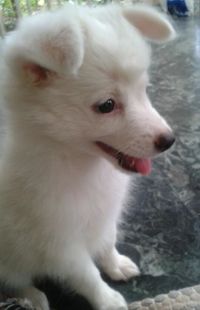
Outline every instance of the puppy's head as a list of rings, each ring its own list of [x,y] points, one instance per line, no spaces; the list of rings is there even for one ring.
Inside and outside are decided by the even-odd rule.
[[[49,137],[63,144],[69,145],[71,149],[87,152],[94,155],[103,156],[122,169],[128,171],[136,171],[146,175],[150,170],[150,162],[149,158],[169,148],[174,142],[174,137],[168,125],[152,106],[146,93],[146,88],[148,84],[148,68],[150,64],[150,50],[147,44],[146,39],[158,42],[166,41],[174,37],[175,32],[170,24],[161,14],[150,8],[144,6],[122,7],[111,5],[95,8],[68,7],[53,13],[47,12],[28,18],[21,22],[17,30],[7,37],[4,47],[4,55],[6,66],[4,81],[9,85],[9,92],[4,87],[4,94],[14,119],[31,129],[27,132],[32,132]]]

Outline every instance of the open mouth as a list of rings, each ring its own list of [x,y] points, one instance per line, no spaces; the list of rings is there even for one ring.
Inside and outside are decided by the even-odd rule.
[[[133,157],[123,153],[108,145],[102,142],[99,141],[95,143],[100,149],[110,156],[114,158],[118,161],[119,166],[125,170],[130,172],[134,172],[139,173],[143,175],[147,175],[150,174],[152,165],[151,166],[151,161],[150,159],[146,159]]]

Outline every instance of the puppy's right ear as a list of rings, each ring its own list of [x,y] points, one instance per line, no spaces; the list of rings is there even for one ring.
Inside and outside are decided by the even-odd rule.
[[[164,42],[172,39],[175,38],[176,34],[174,29],[170,23],[164,15],[153,8],[142,4],[138,4],[131,7],[128,7],[124,8],[123,13],[124,17],[126,18],[128,22],[138,29],[141,34],[145,37],[156,42]]]
[[[12,33],[6,38],[4,46],[4,57],[8,65],[19,72],[20,69],[27,71],[31,75],[33,80],[43,80],[47,78],[49,72],[57,74],[76,73],[79,69],[83,61],[84,53],[84,43],[83,34],[79,23],[65,16],[63,12],[58,11],[57,13],[53,13],[48,12],[24,19],[20,24],[17,30]]]

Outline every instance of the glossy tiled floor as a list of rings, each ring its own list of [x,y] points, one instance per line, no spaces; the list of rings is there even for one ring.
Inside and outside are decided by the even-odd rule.
[[[140,267],[143,276],[120,288],[130,300],[153,295],[193,284],[200,283],[200,18],[197,19],[178,19],[175,23],[179,36],[178,40],[166,46],[155,48],[153,55],[154,62],[152,68],[152,86],[149,90],[150,95],[156,107],[168,120],[174,129],[177,139],[176,143],[171,152],[159,158],[154,161],[154,171],[150,177],[138,179],[137,190],[133,190],[135,198],[125,225],[126,237],[121,246],[133,256],[136,248]]]
[[[127,221],[124,225],[126,238],[120,247],[134,257],[135,249],[142,273],[141,277],[119,288],[126,296],[128,300],[132,300],[165,292],[169,290],[200,283],[200,18],[197,19],[178,19],[175,23],[179,36],[178,40],[163,47],[156,47],[153,54],[152,79],[152,85],[149,90],[150,96],[158,110],[166,117],[176,133],[177,140],[171,152],[155,160],[153,173],[148,178],[138,178],[137,183],[139,184],[133,192],[134,198]]]
[[[133,183],[131,192],[133,199],[123,227],[124,233],[124,240],[119,243],[119,248],[135,260],[141,268],[142,276],[128,283],[112,284],[116,289],[122,292],[128,301],[132,301],[183,287],[200,283],[200,18],[192,19],[185,18],[174,21],[179,34],[178,40],[165,46],[155,46],[153,54],[152,79],[152,85],[149,89],[150,96],[154,104],[158,109],[168,120],[176,132],[177,142],[171,151],[155,160],[153,172],[149,177],[137,177]],[[55,285],[46,285],[49,296],[59,309],[88,309],[82,300],[80,305],[75,298],[69,300]]]

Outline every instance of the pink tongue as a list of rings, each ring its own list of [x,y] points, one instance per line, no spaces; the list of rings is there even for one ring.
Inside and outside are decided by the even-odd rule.
[[[134,166],[137,172],[141,173],[142,175],[146,175],[150,174],[152,167],[151,160],[149,159],[135,159],[134,162],[135,163]]]

